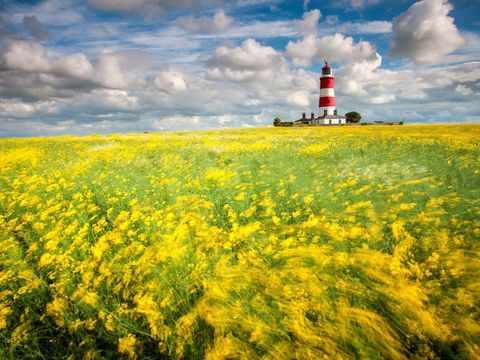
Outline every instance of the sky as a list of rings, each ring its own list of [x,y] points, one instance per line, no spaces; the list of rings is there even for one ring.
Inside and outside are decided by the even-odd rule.
[[[362,114],[362,121],[404,121],[408,123],[480,123],[480,21],[477,15],[480,0],[338,0],[334,1],[318,0],[66,0],[20,1],[2,0],[0,4],[0,137],[42,136],[46,135],[170,131],[269,126],[277,115],[284,121],[298,120],[303,112],[318,114],[319,73],[325,59],[334,68],[337,109],[340,114],[355,110]]]

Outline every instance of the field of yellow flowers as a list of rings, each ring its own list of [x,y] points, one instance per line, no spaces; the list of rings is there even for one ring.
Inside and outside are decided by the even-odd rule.
[[[243,359],[406,359],[477,358],[480,351],[480,126],[432,126],[316,128],[264,128],[237,130],[75,137],[0,139],[0,359],[34,358]]]

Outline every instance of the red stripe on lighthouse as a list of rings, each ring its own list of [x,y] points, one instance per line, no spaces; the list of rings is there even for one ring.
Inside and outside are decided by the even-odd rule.
[[[320,107],[335,106],[335,97],[320,97],[319,105]]]
[[[320,83],[320,88],[334,88],[334,78],[332,77],[322,77]]]

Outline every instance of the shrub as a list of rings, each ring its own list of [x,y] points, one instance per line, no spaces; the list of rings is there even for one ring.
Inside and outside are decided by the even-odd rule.
[[[357,111],[353,111],[345,114],[346,119],[347,123],[358,123],[361,119],[362,118],[360,113],[356,112]]]

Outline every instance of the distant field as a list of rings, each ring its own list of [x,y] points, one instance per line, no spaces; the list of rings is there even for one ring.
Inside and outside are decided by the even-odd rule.
[[[0,139],[0,358],[95,358],[274,359],[316,359],[327,358],[398,359],[477,358],[480,351],[480,125],[462,126],[344,127],[326,128],[274,128],[176,133],[18,139]]]

